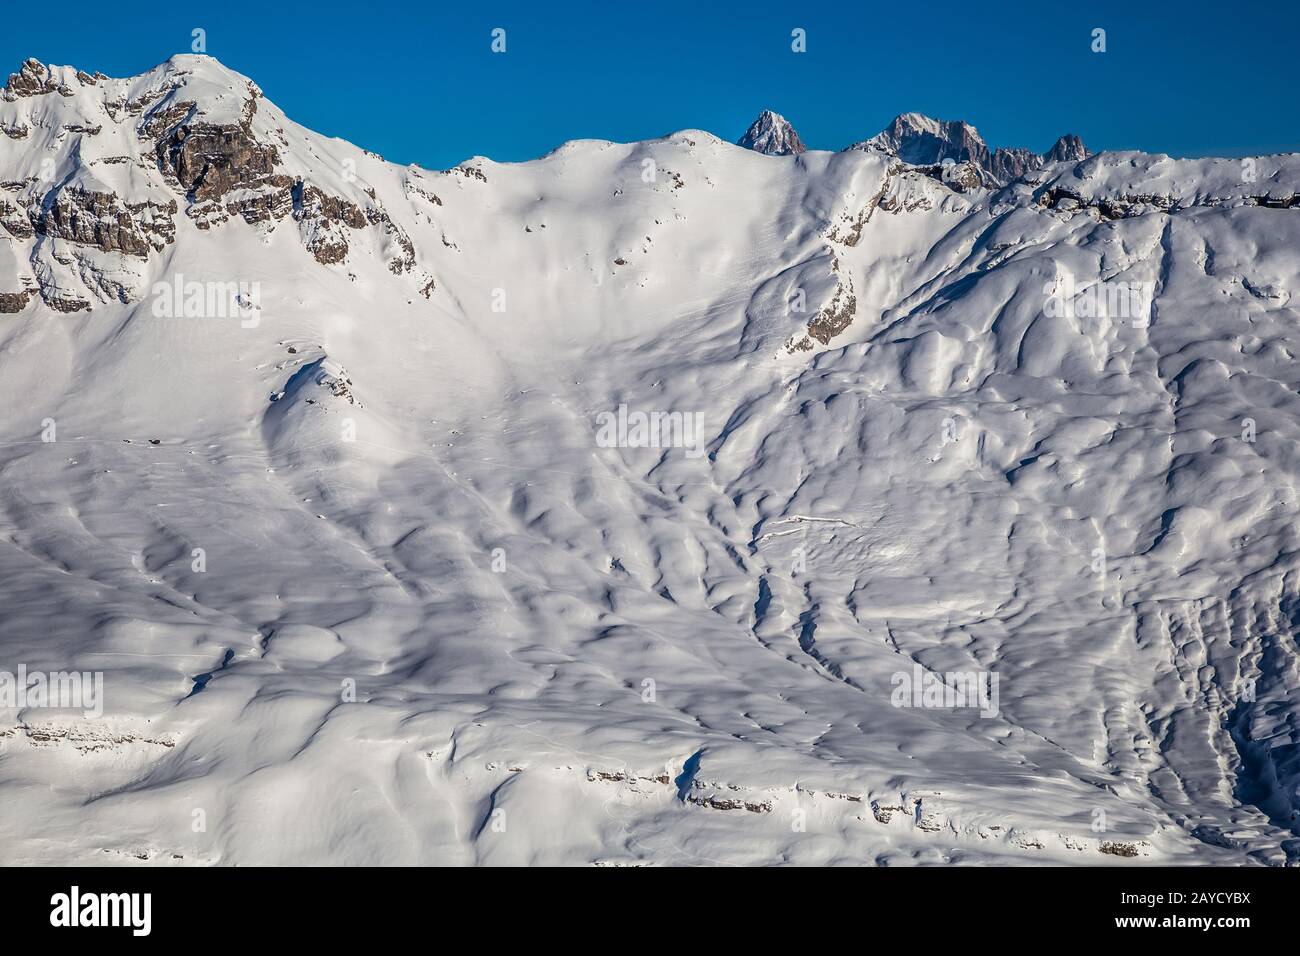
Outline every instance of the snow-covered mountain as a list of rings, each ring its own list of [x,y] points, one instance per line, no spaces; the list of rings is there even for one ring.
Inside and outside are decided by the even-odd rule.
[[[1072,134],[1061,137],[1047,153],[1040,155],[1023,147],[990,149],[974,127],[963,121],[942,121],[917,113],[907,113],[897,116],[883,132],[848,148],[862,150],[878,150],[897,157],[910,165],[931,166],[949,163],[967,166],[975,172],[981,186],[1005,185],[1050,163],[1083,160],[1089,155],[1080,138]]]
[[[900,114],[882,133],[850,148],[875,148],[890,152],[906,162],[918,165],[937,164],[946,159],[956,162],[974,162],[982,167],[989,166],[990,151],[976,129],[963,121],[940,121],[918,113]]]
[[[805,152],[806,148],[792,126],[784,117],[769,110],[764,110],[737,143],[741,146],[769,155],[795,155]]]
[[[575,140],[532,162],[502,165],[477,156],[446,172],[404,167],[292,123],[248,79],[203,56],[182,56],[127,80],[27,62],[0,97],[0,475],[0,570],[6,613],[0,617],[0,861],[204,863],[1282,863],[1296,860],[1300,784],[1298,311],[1300,157],[1185,160],[1133,152],[1084,155],[1076,140],[1002,187],[987,177],[972,128],[931,132],[970,156],[913,153],[907,137],[867,149],[768,156],[693,130],[634,144]],[[51,707],[5,679],[64,671],[103,676],[99,705]]]
[[[429,277],[416,268],[411,240],[388,216],[381,201],[356,180],[356,163],[368,155],[347,145],[318,143],[267,102],[254,83],[203,58],[177,57],[151,72],[122,81],[29,60],[11,77],[0,102],[0,126],[5,133],[0,224],[16,242],[34,244],[30,255],[20,255],[0,273],[6,311],[17,311],[38,292],[47,306],[66,313],[87,310],[98,300],[134,301],[141,296],[153,260],[175,242],[178,215],[204,233],[234,218],[250,225],[293,222],[305,248],[321,265],[343,262],[355,241],[396,275],[409,277],[427,291]]]
[[[964,121],[940,121],[915,112],[898,115],[882,133],[847,147],[855,150],[880,152],[917,167],[935,167],[951,165],[957,168],[944,171],[949,184],[962,188],[987,188],[1005,185],[1048,164],[1082,160],[1091,155],[1077,135],[1061,136],[1046,154],[1038,154],[1029,149],[1000,147],[991,151],[976,129]],[[764,110],[737,143],[741,146],[769,155],[795,155],[807,151],[790,122],[778,114]]]

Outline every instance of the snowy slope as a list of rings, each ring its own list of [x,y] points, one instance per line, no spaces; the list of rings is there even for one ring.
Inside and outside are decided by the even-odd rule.
[[[103,672],[104,714],[0,705],[0,861],[162,863],[1282,863],[1297,856],[1297,478],[1300,474],[1296,310],[1300,158],[1191,161],[1130,152],[1048,164],[997,190],[877,149],[767,156],[695,130],[632,145],[580,140],[520,165],[474,158],[445,173],[401,166],[294,125],[248,80],[206,57],[180,56],[137,78],[117,80],[28,63],[0,102],[0,397],[3,401],[0,670]],[[996,707],[898,706],[897,683],[922,674],[997,675]],[[672,448],[604,431],[621,407],[693,425]]]

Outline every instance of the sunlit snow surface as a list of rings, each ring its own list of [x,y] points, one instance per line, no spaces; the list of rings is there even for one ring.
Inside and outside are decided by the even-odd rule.
[[[281,158],[292,174],[362,203],[369,188],[411,239],[421,268],[437,280],[429,299],[385,267],[385,249],[358,231],[346,262],[325,266],[308,254],[293,220],[201,230],[184,215],[185,200],[151,170],[138,116],[118,123],[96,112],[101,89],[0,103],[0,119],[29,123],[28,139],[0,139],[0,180],[36,176],[41,157],[58,158],[58,181],[98,175],[119,195],[177,199],[176,240],[154,255],[111,264],[133,300],[63,315],[36,301],[0,319],[0,670],[104,672],[106,711],[0,710],[0,863],[381,864],[1282,863],[1298,851],[1300,700],[1297,699],[1300,208],[1266,208],[1251,198],[1300,192],[1295,156],[1236,161],[1109,153],[1040,171],[998,193],[958,194],[885,155],[765,157],[692,130],[647,143],[573,142],[530,164],[472,162],[484,177],[404,168],[295,126],[264,101],[257,121],[286,135]],[[256,328],[233,319],[157,318],[151,284],[186,279],[261,283]],[[597,443],[597,415],[629,409],[701,415],[705,454]],[[997,713],[891,704],[892,675],[915,672],[997,674]],[[1056,281],[1152,283],[1148,320],[1048,315]],[[67,242],[0,234],[0,276],[21,277],[42,266],[94,275]],[[853,322],[825,344],[789,348],[850,287]],[[180,58],[198,100],[243,79],[205,58]],[[1120,218],[1095,212],[1100,202],[1163,197]],[[96,136],[55,132],[77,119],[102,126]],[[1040,205],[1056,186],[1082,201]],[[95,156],[144,156],[142,162],[93,164]]]

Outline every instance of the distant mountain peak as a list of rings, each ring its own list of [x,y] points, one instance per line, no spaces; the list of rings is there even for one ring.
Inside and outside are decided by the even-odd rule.
[[[905,162],[920,165],[940,163],[948,159],[958,162],[972,162],[987,170],[990,160],[990,151],[975,127],[961,120],[951,121],[939,120],[920,113],[911,112],[898,115],[885,130],[865,143],[895,154]]]
[[[1044,156],[1044,162],[1057,162],[1078,161],[1086,158],[1091,154],[1079,136],[1072,134],[1067,134],[1060,137],[1048,152]]]
[[[918,166],[935,166],[946,163],[971,164],[981,172],[986,185],[1004,185],[1048,163],[1080,160],[1090,155],[1080,138],[1072,134],[1063,135],[1046,154],[1039,154],[1025,147],[1000,147],[991,151],[975,127],[963,120],[939,120],[917,112],[901,113],[881,132],[871,138],[852,145],[850,149],[881,151],[896,156],[906,164]]]
[[[782,116],[770,110],[763,110],[737,143],[742,147],[769,155],[796,155],[805,152],[806,148],[791,124]]]

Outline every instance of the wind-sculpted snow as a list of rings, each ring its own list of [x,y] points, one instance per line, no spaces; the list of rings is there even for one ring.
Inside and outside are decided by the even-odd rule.
[[[0,178],[37,212],[91,174],[90,133],[50,133],[113,91],[186,83],[166,96],[197,105],[165,134],[184,144],[191,122],[245,129],[205,161],[258,176],[211,199],[176,177],[152,138],[108,187],[123,205],[175,203],[173,235],[134,254],[82,229],[4,232],[0,294],[27,292],[0,322],[0,507],[0,671],[103,673],[103,714],[0,700],[0,858],[5,862],[512,864],[1283,863],[1297,856],[1297,492],[1300,224],[1295,157],[1184,161],[1128,152],[1045,166],[999,190],[954,191],[937,175],[876,151],[765,156],[694,130],[639,144],[574,141],[529,164],[473,159],[445,173],[402,167],[290,125],[259,95],[252,125],[222,112],[249,84],[207,58],[181,57],[140,79],[77,85],[75,72],[33,71],[18,87],[68,86],[0,101],[0,121],[32,132],[0,143]],[[142,118],[90,117],[119,150],[140,142]]]

